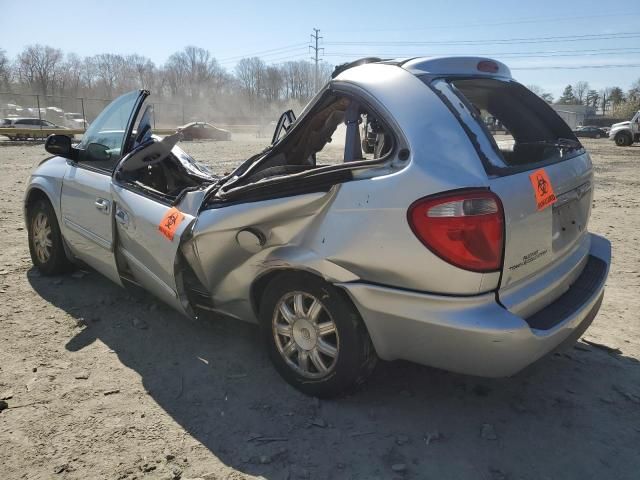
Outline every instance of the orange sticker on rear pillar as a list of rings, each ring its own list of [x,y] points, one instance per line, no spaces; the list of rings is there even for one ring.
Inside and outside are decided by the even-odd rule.
[[[557,201],[557,199],[554,193],[549,177],[544,169],[541,169],[529,175],[531,183],[532,184],[536,200],[537,210],[543,210]]]
[[[173,207],[168,211],[162,219],[158,227],[160,232],[167,238],[170,240],[173,240],[175,232],[180,224],[185,218],[184,214],[177,209],[178,208]]]

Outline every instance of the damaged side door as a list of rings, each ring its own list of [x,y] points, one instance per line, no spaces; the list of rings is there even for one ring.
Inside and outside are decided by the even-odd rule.
[[[117,232],[117,252],[121,261],[126,263],[125,268],[136,282],[171,306],[184,313],[189,314],[187,304],[181,300],[175,277],[175,266],[179,245],[183,236],[189,229],[195,218],[197,208],[188,208],[186,212],[180,210],[182,203],[195,203],[186,196],[181,197],[183,201],[173,205],[171,200],[151,195],[140,189],[136,189],[126,182],[119,181],[120,175],[128,169],[133,170],[158,161],[170,154],[172,148],[179,139],[178,135],[166,137],[161,141],[151,140],[151,117],[152,113],[150,105],[145,111],[135,132],[134,148],[119,164],[115,170],[112,183],[112,195],[115,206],[115,217]]]

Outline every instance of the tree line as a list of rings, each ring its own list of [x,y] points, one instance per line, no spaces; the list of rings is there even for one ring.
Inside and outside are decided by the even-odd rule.
[[[138,88],[152,90],[155,99],[180,103],[203,109],[233,110],[236,115],[264,114],[285,107],[298,107],[306,103],[315,93],[315,64],[306,60],[290,61],[278,64],[268,64],[259,57],[241,58],[232,71],[225,69],[210,51],[191,45],[170,55],[164,64],[158,66],[148,58],[137,54],[125,55],[106,53],[83,57],[49,46],[37,44],[26,47],[12,60],[0,48],[0,91],[18,94],[37,94],[47,96],[95,98],[111,99],[122,93]],[[321,62],[319,72],[321,85],[329,78],[333,67]]]
[[[626,92],[618,86],[607,87],[598,90],[591,88],[590,84],[586,81],[579,81],[574,84],[570,84],[565,87],[562,94],[558,99],[554,101],[553,95],[534,85],[530,85],[528,88],[538,95],[544,100],[551,104],[562,105],[583,105],[593,108],[594,112],[598,112],[604,116],[608,115],[613,117],[622,118],[631,118],[635,112],[640,109],[640,78],[632,84],[630,89]]]
[[[211,111],[236,117],[252,117],[277,114],[284,108],[300,108],[315,94],[315,66],[311,61],[299,60],[269,65],[260,57],[241,58],[232,71],[225,69],[210,51],[191,45],[170,55],[164,64],[158,66],[148,58],[137,54],[125,55],[106,53],[83,57],[49,46],[37,44],[25,47],[13,60],[0,48],[0,91],[22,94],[35,94],[74,98],[98,98],[111,99],[122,93],[138,88],[145,88],[152,91],[156,101],[176,102],[190,107],[191,117],[202,116]],[[626,92],[618,85],[597,90],[591,88],[588,82],[580,81],[566,86],[561,96],[556,101],[552,94],[535,85],[527,86],[547,102],[563,105],[585,105],[605,115],[623,118],[630,117],[640,106],[640,78]],[[333,66],[321,62],[319,75],[320,85],[329,78]]]

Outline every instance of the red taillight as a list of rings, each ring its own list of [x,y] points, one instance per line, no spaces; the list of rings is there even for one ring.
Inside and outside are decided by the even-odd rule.
[[[496,195],[486,190],[470,190],[420,199],[412,204],[408,211],[408,221],[414,233],[422,243],[434,253],[446,261],[463,269],[478,272],[498,271],[501,267],[504,237],[504,220],[502,204]]]

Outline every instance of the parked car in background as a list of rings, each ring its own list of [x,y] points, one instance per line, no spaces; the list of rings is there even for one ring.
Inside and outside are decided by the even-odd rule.
[[[21,132],[14,134],[6,134],[10,140],[26,140],[30,138],[36,139],[39,138],[46,138],[51,132],[39,134],[37,130],[44,129],[49,130],[53,129],[60,130],[69,130],[69,128],[55,124],[46,120],[36,118],[24,117],[9,117],[1,119],[0,123],[0,128],[31,129],[34,131],[30,132]],[[71,133],[60,133],[73,139],[74,135]]]
[[[39,165],[27,185],[24,208],[32,262],[45,275],[61,274],[77,260],[89,265],[119,285],[140,285],[186,316],[196,318],[210,311],[260,325],[266,350],[283,378],[305,393],[324,397],[339,394],[366,380],[378,358],[406,360],[466,374],[494,377],[511,375],[564,344],[571,345],[591,324],[601,305],[611,259],[610,241],[587,230],[593,199],[593,169],[589,155],[568,126],[546,102],[514,80],[505,64],[485,58],[456,57],[384,61],[342,65],[297,119],[289,110],[279,120],[271,144],[225,176],[215,176],[177,146],[180,133],[160,138],[152,134],[152,104],[145,105],[150,91],[134,91],[122,96],[105,108],[76,147],[64,136],[50,135],[44,148],[54,156]],[[364,117],[377,128],[372,153],[363,152],[360,125]],[[512,135],[494,137],[481,119],[494,115]]]
[[[83,129],[89,126],[89,122],[84,119],[81,113],[65,112],[64,115],[64,121],[65,125],[73,129]]]
[[[573,130],[576,137],[582,137],[599,139],[600,138],[605,138],[608,136],[606,131],[602,128],[595,126],[580,126]]]
[[[177,128],[182,134],[184,140],[207,139],[218,140],[231,140],[231,133],[227,130],[220,128],[205,122],[192,122]]]

